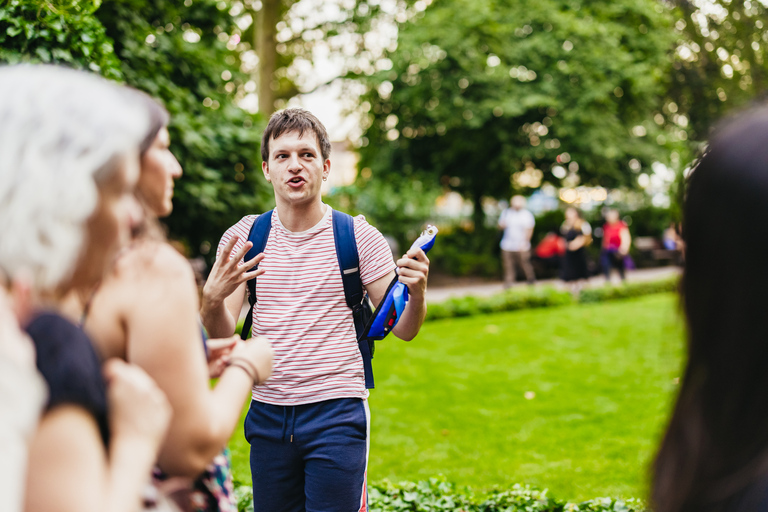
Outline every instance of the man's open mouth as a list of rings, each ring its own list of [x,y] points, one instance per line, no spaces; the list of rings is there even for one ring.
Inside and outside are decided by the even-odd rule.
[[[302,177],[296,177],[289,180],[289,183],[295,184],[299,184],[305,181]]]

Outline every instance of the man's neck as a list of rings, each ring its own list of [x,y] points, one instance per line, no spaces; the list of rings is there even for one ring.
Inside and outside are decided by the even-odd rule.
[[[323,217],[326,211],[327,206],[319,200],[300,205],[291,205],[277,204],[277,210],[280,221],[287,230],[294,233],[306,231],[315,226]]]

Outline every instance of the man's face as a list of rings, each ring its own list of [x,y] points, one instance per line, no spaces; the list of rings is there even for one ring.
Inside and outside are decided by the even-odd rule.
[[[297,206],[319,200],[323,178],[327,177],[330,171],[330,160],[323,160],[317,138],[313,132],[307,130],[301,137],[298,132],[290,132],[281,134],[277,139],[271,139],[269,143],[269,155],[268,162],[263,162],[262,167],[266,179],[271,182],[275,191],[276,202],[288,206]]]

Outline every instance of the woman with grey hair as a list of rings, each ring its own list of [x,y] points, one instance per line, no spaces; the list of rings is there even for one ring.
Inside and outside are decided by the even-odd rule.
[[[128,240],[139,211],[132,192],[138,179],[138,146],[148,123],[146,112],[119,87],[89,74],[54,67],[26,65],[0,68],[0,272],[6,285],[26,278],[31,283],[32,312],[22,320],[35,345],[37,367],[48,385],[48,400],[29,448],[25,509],[29,511],[132,511],[141,508],[140,498],[167,427],[171,410],[163,394],[141,369],[118,360],[109,360],[103,367],[87,335],[64,313],[63,298],[73,291],[90,289],[101,279],[120,246]]]

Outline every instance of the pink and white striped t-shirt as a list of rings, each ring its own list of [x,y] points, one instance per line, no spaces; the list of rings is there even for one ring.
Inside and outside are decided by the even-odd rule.
[[[254,308],[252,334],[264,336],[270,340],[275,352],[272,377],[263,385],[254,387],[252,395],[255,400],[275,405],[298,405],[339,398],[367,398],[362,360],[358,347],[351,309],[347,306],[333,237],[331,208],[327,207],[321,221],[309,230],[297,233],[290,232],[281,224],[276,209],[272,216],[271,229],[264,253],[265,257],[259,267],[266,272],[256,279],[257,304]],[[390,248],[379,231],[367,223],[363,215],[354,218],[354,229],[360,261],[360,274],[364,286],[385,276],[396,268]],[[239,236],[234,252],[243,246],[257,215],[249,215],[227,230],[220,241],[218,253],[234,234]]]

